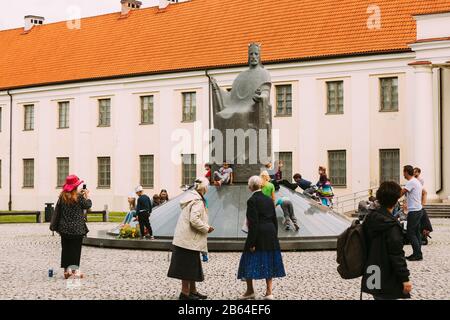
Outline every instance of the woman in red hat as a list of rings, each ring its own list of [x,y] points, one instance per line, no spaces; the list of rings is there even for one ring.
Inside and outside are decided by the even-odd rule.
[[[66,178],[66,182],[60,195],[55,210],[57,213],[58,221],[55,222],[55,230],[60,234],[62,247],[61,260],[61,267],[64,268],[64,275],[66,279],[71,276],[71,273],[79,269],[81,255],[82,239],[89,231],[86,224],[86,220],[84,214],[84,210],[91,208],[92,203],[89,197],[89,191],[83,188],[79,193],[78,187],[84,182],[74,175],[71,175]]]

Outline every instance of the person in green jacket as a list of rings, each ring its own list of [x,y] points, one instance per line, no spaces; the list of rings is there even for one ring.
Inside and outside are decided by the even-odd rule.
[[[274,185],[270,182],[271,179],[269,174],[268,171],[262,171],[260,175],[261,178],[263,182],[262,187],[261,189],[263,194],[271,198],[275,204],[275,189]]]

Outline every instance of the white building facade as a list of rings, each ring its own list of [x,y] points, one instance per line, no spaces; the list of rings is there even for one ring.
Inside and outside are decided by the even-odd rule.
[[[204,135],[211,126],[210,88],[207,73],[217,79],[220,86],[229,87],[243,67],[189,71],[31,87],[0,92],[1,127],[0,138],[1,183],[0,188],[0,210],[41,210],[46,202],[55,202],[61,186],[61,181],[66,174],[77,174],[90,188],[95,210],[107,205],[112,210],[127,210],[127,196],[141,183],[150,196],[166,188],[172,197],[181,192],[181,185],[202,174],[208,148]],[[450,192],[450,37],[450,13],[417,16],[417,42],[410,45],[412,52],[357,56],[265,65],[272,77],[273,127],[277,132],[274,143],[274,157],[285,160],[285,176],[298,172],[306,179],[316,181],[318,165],[326,166],[337,195],[342,195],[370,189],[387,179],[403,183],[402,166],[410,164],[421,168],[430,200],[448,199]],[[195,159],[195,164],[182,163],[185,158]]]

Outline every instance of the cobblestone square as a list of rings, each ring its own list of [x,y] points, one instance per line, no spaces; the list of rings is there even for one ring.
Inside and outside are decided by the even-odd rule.
[[[87,277],[81,280],[80,285],[71,285],[65,281],[59,268],[60,250],[60,236],[52,236],[48,229],[48,224],[2,224],[0,228],[0,299],[120,299],[143,300],[156,299],[174,299],[179,295],[180,282],[166,277],[170,256],[169,252],[106,249],[90,247],[83,247],[81,268]],[[274,280],[274,294],[277,299],[299,300],[310,299],[327,299],[344,300],[359,299],[359,280],[342,280],[336,271],[336,253],[332,251],[317,251],[315,252],[288,252],[282,253],[288,277]],[[412,273],[413,291],[413,299],[450,299],[450,219],[433,219],[434,231],[429,245],[424,247],[424,261],[407,263]],[[235,279],[241,253],[210,253],[210,261],[204,265],[206,281],[198,286],[199,290],[213,299],[236,299],[244,289],[244,284]],[[111,228],[116,225],[109,223],[90,223],[90,232]],[[255,287],[260,298],[264,292],[264,281],[259,281]],[[57,273],[54,278],[48,278],[48,268],[54,268]],[[407,254],[411,253],[411,247],[406,245],[405,250]],[[363,299],[372,299],[367,294]]]

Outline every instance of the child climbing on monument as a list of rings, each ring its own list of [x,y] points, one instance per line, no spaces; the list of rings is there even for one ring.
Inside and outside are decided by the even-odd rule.
[[[289,230],[291,229],[291,225],[293,225],[295,229],[295,231],[299,231],[299,227],[297,223],[297,218],[296,218],[293,205],[291,201],[288,197],[281,197],[283,198],[279,198],[276,202],[276,206],[280,206],[283,211],[284,216],[285,220],[285,230]]]

